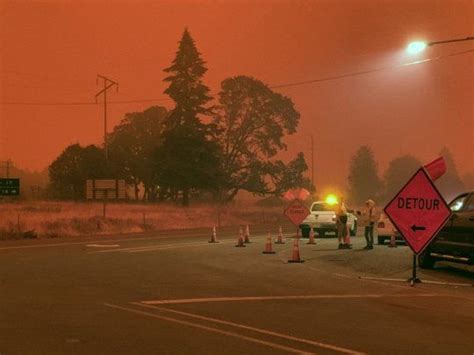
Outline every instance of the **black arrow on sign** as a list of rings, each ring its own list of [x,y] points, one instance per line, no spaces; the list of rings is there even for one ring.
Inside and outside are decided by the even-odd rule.
[[[414,232],[419,231],[423,231],[427,229],[423,226],[416,226],[414,223],[411,227],[411,228],[413,231]]]

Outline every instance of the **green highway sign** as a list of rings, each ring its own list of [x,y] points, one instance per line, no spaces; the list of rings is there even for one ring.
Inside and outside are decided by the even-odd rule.
[[[20,193],[20,179],[16,178],[0,178],[0,196],[18,196]]]

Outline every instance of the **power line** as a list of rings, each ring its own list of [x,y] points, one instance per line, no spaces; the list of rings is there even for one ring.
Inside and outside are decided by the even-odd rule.
[[[9,101],[4,102],[0,102],[0,105],[15,105],[36,106],[98,106],[99,104],[95,102],[27,102]],[[168,101],[172,100],[168,98],[162,98],[160,99],[148,99],[130,100],[112,101],[108,101],[108,104],[120,104],[141,103],[151,102]]]
[[[4,102],[0,102],[1,105],[15,105],[36,106],[75,106],[94,105],[98,105],[98,103],[92,102],[21,102],[11,101],[8,101]]]
[[[367,70],[355,72],[322,78],[314,79],[303,81],[291,83],[287,83],[275,85],[269,87],[275,89],[278,88],[282,88],[298,86],[311,84],[320,82],[329,81],[368,74],[374,73],[376,72],[395,69],[414,65],[426,63],[434,61],[448,57],[474,52],[474,49],[466,50],[467,51],[458,52],[447,55],[421,60],[411,62],[407,63],[390,66]]]
[[[469,50],[466,50],[432,58],[405,63],[396,65],[361,71],[337,75],[303,81],[293,82],[274,85],[269,86],[270,88],[275,89],[294,87],[329,81],[338,80],[350,77],[354,77],[373,73],[381,71],[390,70],[415,65],[427,63],[450,57],[466,54],[474,52],[474,48]],[[9,101],[0,102],[0,105],[36,106],[83,106],[98,105],[94,102],[31,102]],[[116,101],[110,101],[109,104],[126,104],[139,103],[156,102],[171,101],[171,98],[153,98],[149,99],[126,100]]]

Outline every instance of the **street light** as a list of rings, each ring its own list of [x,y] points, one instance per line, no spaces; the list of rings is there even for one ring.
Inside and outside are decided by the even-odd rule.
[[[414,55],[419,53],[426,49],[427,46],[431,46],[439,44],[449,43],[456,42],[472,40],[474,40],[474,36],[469,36],[469,37],[439,41],[426,42],[424,41],[416,41],[409,43],[409,44],[406,49],[409,54]]]
[[[413,41],[415,42],[411,42],[407,47],[407,52],[412,55],[415,55],[421,52],[427,47],[427,43],[423,41]]]

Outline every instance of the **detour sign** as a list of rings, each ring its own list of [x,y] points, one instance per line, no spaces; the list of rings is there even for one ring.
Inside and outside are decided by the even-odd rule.
[[[407,242],[416,255],[421,253],[436,235],[450,217],[451,212],[445,201],[426,173],[421,167],[393,199],[388,203],[384,210],[386,214]]]
[[[300,200],[296,199],[289,204],[289,205],[284,212],[285,216],[287,216],[293,224],[298,227],[301,222],[310,214],[310,211],[304,206]]]

